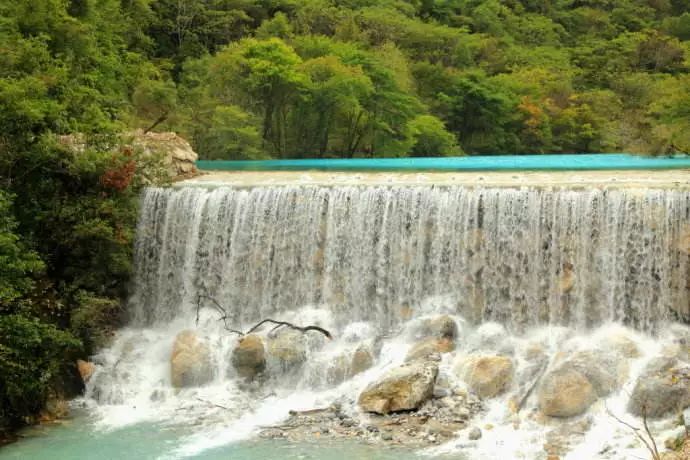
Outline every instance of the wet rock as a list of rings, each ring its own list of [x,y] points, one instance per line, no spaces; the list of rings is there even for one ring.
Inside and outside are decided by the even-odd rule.
[[[388,432],[383,432],[381,435],[381,439],[385,441],[389,441],[393,440],[393,436],[392,433]]]
[[[350,377],[354,376],[367,370],[372,367],[374,362],[374,358],[373,354],[369,348],[364,345],[360,345],[353,354],[348,375]]]
[[[514,367],[511,359],[503,356],[469,356],[460,362],[456,367],[458,374],[468,385],[472,391],[482,398],[491,398],[503,392],[511,383],[514,371]]]
[[[470,431],[468,435],[468,439],[471,440],[477,440],[481,438],[482,436],[482,432],[480,428],[476,427],[475,427],[470,430]]]
[[[94,373],[96,369],[96,367],[94,363],[78,359],[76,363],[77,364],[77,368],[82,380],[84,383],[88,382]]]
[[[678,412],[690,406],[690,367],[682,364],[676,358],[670,357],[654,359],[647,367],[637,381],[628,404],[628,410],[635,415],[656,418]]]
[[[631,359],[634,358],[638,358],[641,354],[639,348],[632,338],[623,331],[615,331],[615,332],[606,336],[602,342],[602,349],[608,350],[612,350],[620,356]]]
[[[586,377],[576,370],[564,368],[560,368],[550,372],[545,375],[540,386],[538,396],[540,409],[545,415],[555,417],[570,417],[584,413],[588,408],[597,398],[595,389]]]
[[[384,374],[379,380],[370,384],[359,396],[358,403],[363,410],[381,414],[386,414],[397,411],[417,409],[433,395],[434,384],[438,373],[437,363],[417,361],[393,369]]]
[[[251,380],[264,371],[266,364],[265,353],[265,349],[262,338],[258,335],[250,334],[240,339],[239,343],[232,352],[232,363],[234,368],[241,377]]]
[[[509,338],[510,336],[507,332],[504,326],[497,323],[487,322],[478,327],[474,333],[469,337],[469,351],[476,352],[480,351],[485,352],[491,352],[502,355],[512,355],[514,352],[514,345]]]
[[[438,354],[451,352],[454,348],[454,344],[452,340],[448,338],[428,338],[417,343],[411,347],[405,359],[406,363],[414,360],[427,358],[433,354],[438,353]]]
[[[626,379],[628,375],[628,365],[627,361],[614,354],[603,351],[587,350],[585,351],[579,351],[565,358],[562,362],[558,364],[558,368],[569,369],[576,370],[588,380],[599,397],[607,396],[614,390],[619,388]]]
[[[303,334],[295,330],[283,328],[278,331],[273,337],[269,338],[267,346],[267,352],[270,357],[277,362],[282,371],[290,371],[299,368],[306,360],[306,346]]]
[[[458,329],[457,325],[454,319],[448,315],[442,315],[424,320],[421,327],[421,332],[423,336],[430,337],[443,338],[453,340],[457,337]]]
[[[191,387],[202,385],[212,380],[213,374],[210,357],[210,351],[207,345],[197,337],[193,331],[186,330],[181,332],[176,336],[173,347],[171,358],[171,381],[173,386],[177,388]]]

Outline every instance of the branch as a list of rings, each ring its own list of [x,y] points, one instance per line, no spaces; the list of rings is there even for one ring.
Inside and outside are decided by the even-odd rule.
[[[329,339],[333,338],[331,333],[327,330],[318,326],[310,325],[304,327],[298,326],[288,322],[269,319],[265,319],[256,324],[245,333],[241,331],[229,328],[227,323],[228,315],[227,310],[216,300],[213,297],[205,295],[198,295],[196,309],[196,324],[198,327],[202,299],[207,299],[213,302],[213,306],[221,315],[219,319],[223,321],[225,330],[243,336],[247,335],[257,330],[266,323],[270,323],[275,325],[270,332],[274,331],[281,327],[285,327],[305,333],[312,331],[318,332],[324,335]]]
[[[661,458],[657,448],[656,443],[648,427],[646,411],[646,407],[643,407],[643,421],[645,430],[651,441],[651,443],[640,433],[640,429],[624,421],[619,418],[609,410],[608,406],[604,403],[607,414],[623,425],[631,429],[637,437],[639,439],[643,442],[648,451],[651,453],[653,460],[661,460]]]
[[[259,329],[262,325],[267,323],[271,323],[277,325],[271,330],[273,331],[283,326],[305,333],[309,331],[315,331],[319,332],[324,335],[329,339],[333,339],[331,333],[325,329],[315,325],[311,325],[304,327],[297,326],[291,323],[283,321],[278,321],[271,319],[264,319],[251,328],[246,334],[249,334]]]

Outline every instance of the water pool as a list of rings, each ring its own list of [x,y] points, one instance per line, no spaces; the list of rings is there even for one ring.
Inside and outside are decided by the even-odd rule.
[[[312,170],[341,171],[517,171],[619,170],[657,170],[690,168],[690,156],[656,157],[626,154],[574,154],[552,155],[503,155],[481,156],[414,158],[336,159],[305,159],[237,161],[201,160],[197,162],[197,167],[202,170],[245,171],[289,171]]]

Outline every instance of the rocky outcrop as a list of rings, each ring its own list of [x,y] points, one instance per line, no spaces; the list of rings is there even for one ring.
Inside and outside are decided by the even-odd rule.
[[[85,361],[80,359],[76,361],[77,368],[82,380],[84,383],[88,382],[94,373],[96,369],[95,363]]]
[[[264,371],[266,365],[265,348],[262,338],[257,335],[251,334],[241,338],[232,353],[232,363],[234,368],[241,377],[251,380],[255,378]]]
[[[447,353],[453,351],[455,346],[453,342],[450,338],[428,338],[417,343],[411,347],[406,356],[405,361],[408,362],[418,359],[423,359],[427,358],[433,354]]]
[[[456,365],[456,371],[460,378],[466,382],[471,390],[481,398],[490,398],[496,396],[506,390],[512,381],[514,370],[514,366],[511,359],[503,356],[488,355],[486,356],[470,356],[463,359]]]
[[[555,417],[570,417],[584,413],[597,398],[596,390],[587,378],[576,370],[565,368],[559,368],[545,375],[539,388],[538,400],[540,409],[544,415]]]
[[[161,155],[166,166],[172,178],[182,177],[193,175],[196,171],[195,163],[198,158],[198,156],[189,143],[174,132],[151,132],[145,133],[140,130],[128,135],[132,137],[131,144],[134,148],[141,149],[145,155]]]
[[[198,158],[197,154],[186,140],[173,132],[151,132],[145,133],[142,129],[131,132],[125,133],[120,136],[118,145],[113,146],[113,152],[119,149],[132,150],[141,153],[144,158],[150,158],[160,159],[166,171],[163,175],[172,180],[186,178],[197,174],[195,163]],[[83,134],[63,135],[58,138],[60,143],[75,152],[80,153],[87,149],[87,138]],[[159,180],[161,175],[159,171],[148,171],[153,174],[146,174],[147,178]]]
[[[653,359],[638,379],[631,395],[628,406],[628,410],[635,415],[656,418],[674,414],[690,406],[690,367],[682,364],[675,358],[671,357]]]
[[[384,374],[379,380],[370,384],[359,396],[358,403],[363,410],[380,414],[386,414],[393,412],[417,409],[426,401],[432,397],[434,385],[438,374],[438,365],[433,362],[416,361],[393,369]]]
[[[269,358],[284,372],[292,371],[302,366],[306,360],[307,355],[306,351],[305,336],[300,332],[295,330],[283,328],[276,333],[275,336],[269,338],[267,342],[267,353]]]
[[[210,357],[210,351],[207,345],[197,337],[193,331],[187,330],[178,334],[175,339],[171,357],[171,381],[173,386],[177,388],[191,387],[202,385],[212,380],[213,374]]]

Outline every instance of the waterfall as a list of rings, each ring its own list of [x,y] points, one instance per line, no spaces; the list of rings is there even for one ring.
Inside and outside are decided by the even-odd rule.
[[[418,314],[424,299],[444,295],[444,307],[477,323],[490,320],[500,322],[516,332],[537,324],[560,324],[582,329],[609,321],[619,321],[640,330],[653,331],[656,325],[673,317],[674,310],[687,309],[689,301],[690,256],[682,244],[690,225],[690,192],[658,189],[598,189],[484,188],[417,186],[365,187],[282,186],[251,188],[150,188],[144,193],[135,252],[136,270],[130,308],[133,324],[144,326],[167,322],[193,310],[199,295],[209,295],[228,307],[232,324],[243,325],[307,305],[320,305],[340,319],[373,321],[384,330],[396,327],[400,322]]]
[[[355,418],[362,415],[355,401],[367,385],[404,362],[407,354],[420,340],[425,322],[448,317],[458,327],[453,351],[441,355],[438,380],[459,389],[465,385],[455,365],[475,353],[506,356],[515,366],[514,381],[505,393],[489,401],[473,423],[497,426],[473,449],[471,459],[542,458],[545,427],[535,416],[540,404],[533,393],[519,415],[505,414],[512,397],[529,387],[535,369],[568,356],[589,356],[604,363],[619,361],[631,370],[616,377],[621,386],[601,405],[590,408],[593,424],[571,458],[597,458],[597,452],[608,449],[616,459],[647,454],[631,444],[632,435],[603,412],[603,407],[625,415],[628,396],[647,362],[690,341],[690,328],[668,323],[690,311],[690,191],[681,189],[418,186],[300,186],[148,188],[143,194],[135,250],[135,270],[128,308],[129,324],[117,333],[111,345],[93,357],[97,369],[87,384],[83,403],[106,430],[141,424],[169,426],[186,434],[161,450],[161,458],[194,457],[219,446],[255,436],[264,427],[282,423],[290,411],[326,407],[335,402]],[[279,332],[260,331],[267,358],[259,379],[248,383],[231,358],[241,341],[219,321],[220,312],[209,298],[215,299],[225,311],[227,327],[243,331],[265,318],[322,326],[333,333],[333,341],[318,334],[298,334],[295,342],[285,348],[300,358],[293,367],[280,359]],[[171,377],[187,370],[198,373],[198,382],[181,386]],[[451,453],[468,448],[459,432],[457,440],[444,445]],[[355,352],[366,357],[365,371],[352,372]],[[179,345],[188,351],[176,369],[173,350]],[[618,356],[620,344],[630,351],[625,359]],[[514,430],[512,417],[518,417],[522,428]]]

